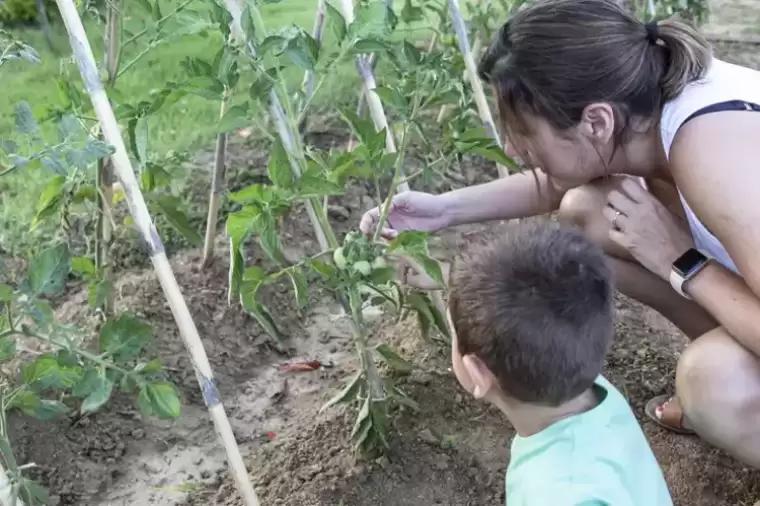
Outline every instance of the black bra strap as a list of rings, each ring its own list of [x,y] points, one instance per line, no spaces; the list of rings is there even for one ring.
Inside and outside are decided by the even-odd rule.
[[[760,105],[740,100],[729,101],[721,102],[710,105],[698,110],[689,116],[681,125],[682,125],[694,118],[706,114],[724,111],[743,111],[741,110],[760,112]]]

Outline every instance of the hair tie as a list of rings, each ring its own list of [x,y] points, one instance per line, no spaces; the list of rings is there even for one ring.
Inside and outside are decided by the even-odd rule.
[[[653,21],[645,22],[644,26],[646,31],[646,37],[650,44],[657,44],[660,37],[659,34],[659,29],[657,21]]]

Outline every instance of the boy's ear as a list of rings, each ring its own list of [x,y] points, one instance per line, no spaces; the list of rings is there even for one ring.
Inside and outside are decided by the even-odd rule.
[[[476,356],[468,354],[463,357],[463,365],[472,382],[472,394],[475,398],[480,399],[484,398],[497,384],[496,378],[487,366]]]

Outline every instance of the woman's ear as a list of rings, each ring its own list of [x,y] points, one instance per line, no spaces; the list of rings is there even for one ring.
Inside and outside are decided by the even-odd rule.
[[[580,132],[590,140],[593,144],[607,144],[613,136],[615,129],[615,117],[613,107],[608,103],[592,103],[585,107],[581,117],[580,128]]]
[[[496,386],[497,382],[495,377],[485,364],[476,356],[469,354],[463,357],[463,364],[472,383],[472,394],[475,398],[482,399]]]

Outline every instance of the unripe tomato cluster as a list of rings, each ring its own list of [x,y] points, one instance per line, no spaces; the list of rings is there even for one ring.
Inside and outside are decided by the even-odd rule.
[[[333,260],[336,267],[354,277],[362,279],[371,277],[377,271],[386,271],[389,265],[383,256],[384,252],[384,246],[370,242],[364,235],[359,232],[354,231],[347,234],[344,240],[343,246],[337,248],[333,254]]]

